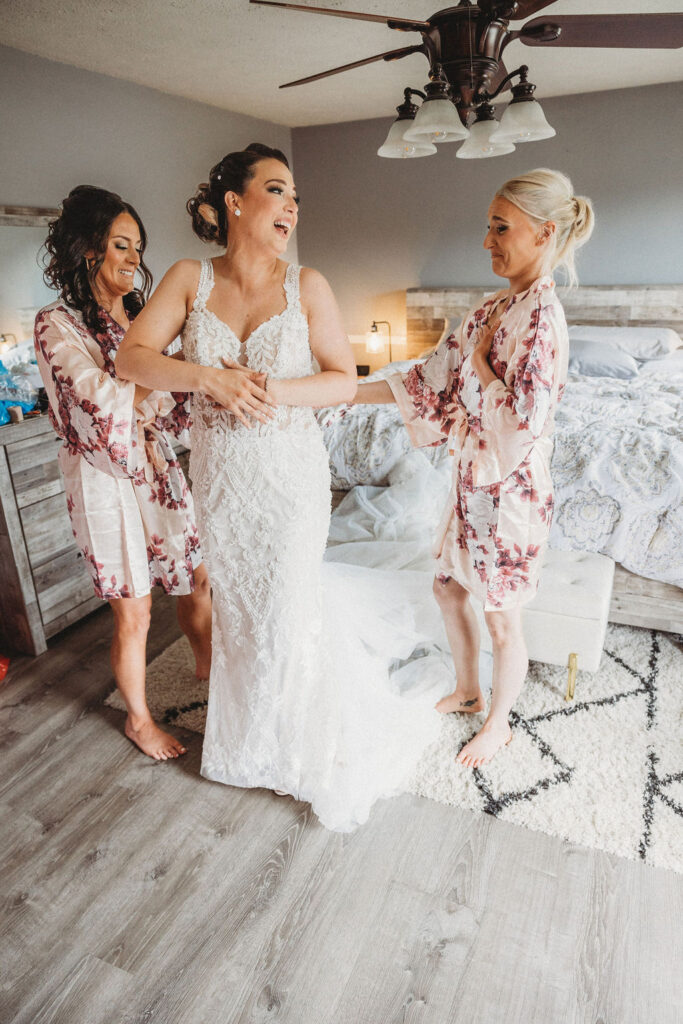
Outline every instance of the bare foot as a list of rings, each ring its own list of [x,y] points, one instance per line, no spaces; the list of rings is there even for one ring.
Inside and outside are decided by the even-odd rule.
[[[477,768],[489,763],[499,750],[511,742],[513,733],[507,723],[500,726],[486,722],[482,728],[472,740],[466,744],[456,757],[456,761],[468,767]]]
[[[135,729],[130,714],[126,719],[124,731],[126,736],[145,754],[157,760],[164,760],[176,758],[187,752],[187,748],[178,740],[158,727],[151,718],[140,722]]]
[[[440,700],[435,706],[436,710],[443,714],[454,713],[477,713],[485,710],[485,702],[481,690],[474,694],[461,691],[456,688],[454,692]]]

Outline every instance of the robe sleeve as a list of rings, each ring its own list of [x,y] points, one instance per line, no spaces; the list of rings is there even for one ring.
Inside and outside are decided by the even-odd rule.
[[[445,443],[453,428],[462,416],[456,397],[456,392],[462,355],[462,330],[445,338],[425,362],[416,364],[407,374],[396,373],[387,378],[412,443],[416,447],[438,446]]]
[[[505,380],[496,379],[485,388],[482,395],[481,430],[478,440],[480,455],[474,474],[475,486],[483,486],[507,478],[524,460],[540,438],[549,432],[566,370],[567,355],[566,328],[563,317],[559,319],[553,304],[546,306],[537,306],[531,309],[524,336],[515,348],[515,358],[510,361]]]
[[[181,392],[172,392],[171,396],[174,404],[170,410],[157,418],[157,428],[167,432],[185,447],[190,447],[190,436],[189,429],[191,425],[191,417],[190,394]]]
[[[137,467],[136,413],[134,407],[135,383],[116,380],[96,363],[77,327],[65,311],[51,308],[36,317],[34,340],[37,362],[48,397],[52,424],[70,452],[82,455],[92,467],[115,477],[132,477]]]

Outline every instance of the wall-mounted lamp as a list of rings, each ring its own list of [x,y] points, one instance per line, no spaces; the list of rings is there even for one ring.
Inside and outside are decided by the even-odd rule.
[[[366,335],[366,348],[369,353],[378,353],[383,351],[384,347],[384,342],[379,333],[379,325],[386,325],[388,329],[389,351],[389,362],[393,362],[392,353],[392,341],[391,326],[388,321],[374,321]]]

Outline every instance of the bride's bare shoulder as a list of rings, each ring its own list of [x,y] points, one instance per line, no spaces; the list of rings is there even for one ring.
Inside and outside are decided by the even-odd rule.
[[[176,295],[180,293],[185,297],[196,294],[201,272],[201,261],[187,258],[179,260],[167,270],[159,285],[157,291],[165,294],[172,293]]]
[[[202,261],[196,259],[184,258],[174,263],[166,273],[165,278],[170,278],[177,282],[197,283],[201,270]]]
[[[314,301],[319,298],[327,298],[331,293],[331,289],[327,280],[323,274],[313,268],[307,267],[302,267],[300,273],[300,290],[303,301],[310,300]]]

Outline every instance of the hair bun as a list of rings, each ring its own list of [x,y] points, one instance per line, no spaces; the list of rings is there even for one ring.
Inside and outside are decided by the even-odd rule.
[[[575,213],[573,227],[573,233],[577,245],[580,245],[587,241],[593,231],[594,223],[594,215],[591,202],[586,197],[580,196],[574,196],[574,207]]]
[[[193,230],[201,240],[208,242],[220,241],[220,223],[218,213],[210,198],[210,185],[202,182],[198,187],[195,195],[188,200],[186,208],[192,219]]]
[[[213,206],[206,202],[201,202],[197,205],[196,210],[197,214],[210,225],[217,229],[218,227],[218,218],[217,213]]]

